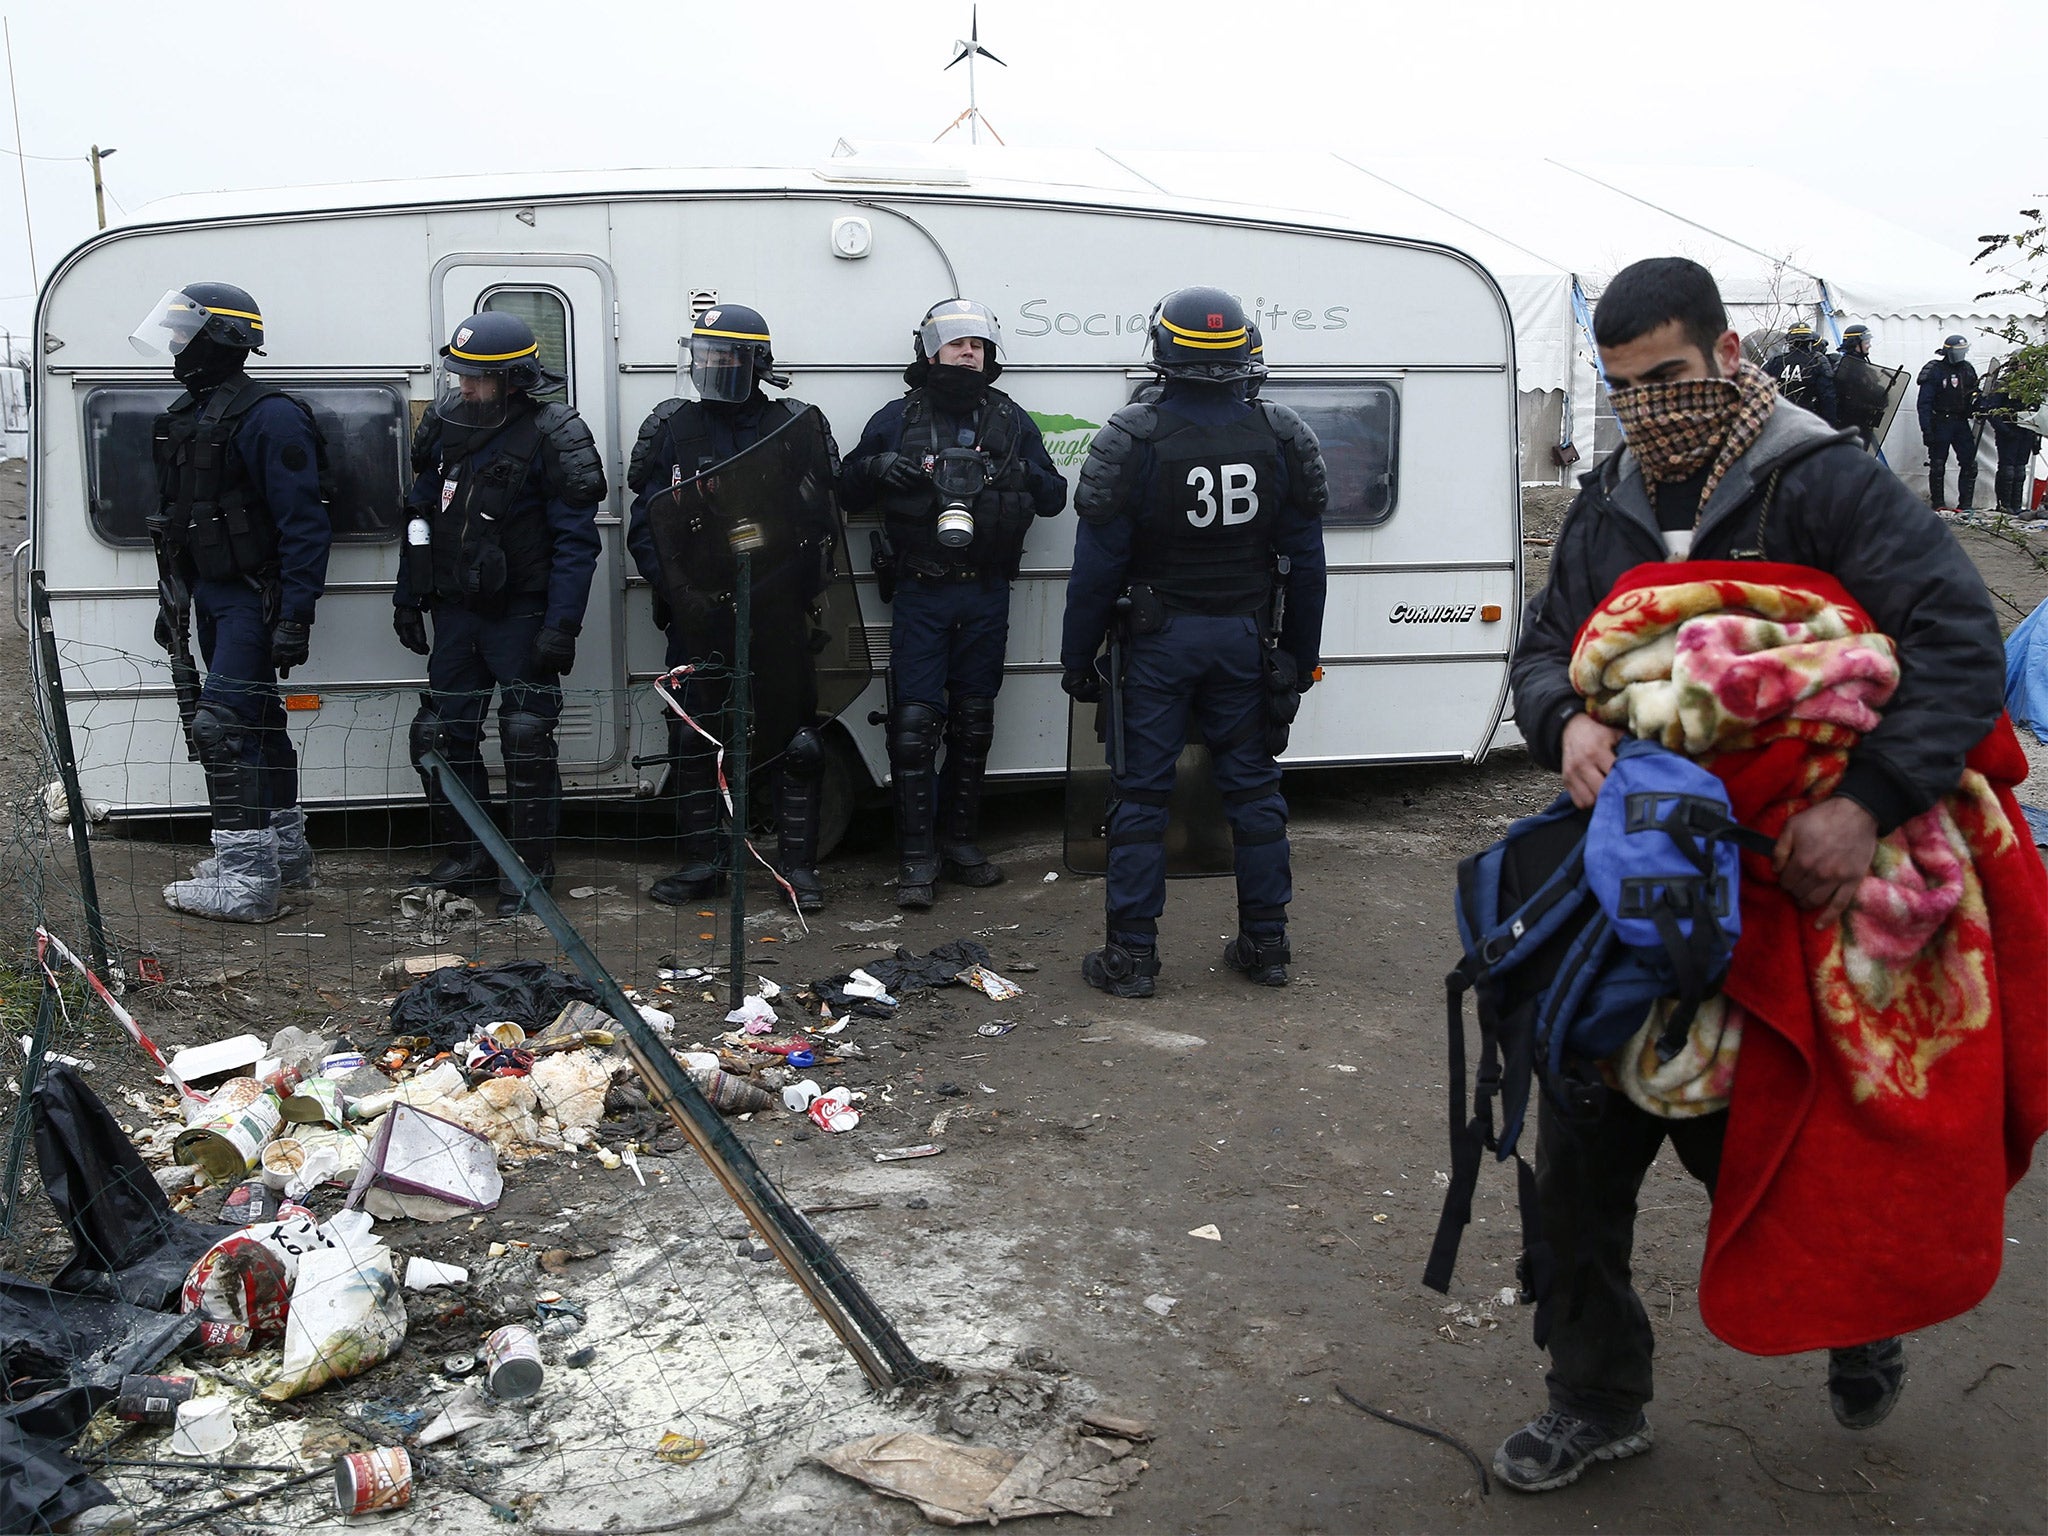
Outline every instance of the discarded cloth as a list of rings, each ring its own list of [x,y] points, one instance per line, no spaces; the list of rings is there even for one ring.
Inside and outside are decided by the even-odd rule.
[[[66,1452],[94,1414],[117,1396],[116,1388],[71,1388],[0,1406],[0,1531],[46,1533],[94,1507],[111,1502],[114,1496]]]
[[[159,1311],[173,1303],[194,1260],[237,1228],[192,1222],[172,1212],[164,1193],[111,1113],[73,1069],[56,1063],[47,1068],[33,1093],[37,1158],[46,1193],[76,1246],[73,1254],[50,1283],[55,1290],[113,1298]]]
[[[899,999],[909,992],[958,984],[959,973],[987,963],[991,957],[986,947],[968,938],[941,945],[921,956],[899,945],[891,958],[866,964],[862,969],[882,985],[885,992]],[[813,983],[812,991],[839,1016],[850,1011],[865,1017],[893,1017],[894,1008],[846,990],[853,974],[848,972]]]
[[[587,984],[534,960],[520,960],[482,968],[445,967],[407,988],[391,1005],[390,1020],[394,1034],[428,1036],[438,1049],[450,1049],[492,1024],[505,1019],[518,1023],[531,1035],[539,1034],[571,1001],[598,1002],[597,995]]]
[[[2048,1121],[2048,872],[2030,845],[2012,789],[2026,767],[2009,720],[2002,718],[1970,754],[1961,784],[1939,804],[1883,839],[1850,915],[1822,933],[1777,884],[1768,860],[1744,854],[1741,939],[1724,993],[1745,1015],[1699,1290],[1702,1318],[1724,1341],[1757,1354],[1846,1346],[1913,1331],[1970,1309],[1988,1292],[2002,1263],[2004,1203]],[[1888,644],[1836,580],[1812,568],[1751,562],[1692,562],[1631,570],[1582,628],[1572,670],[1594,713],[1692,751],[1725,782],[1737,819],[1770,837],[1838,784],[1851,746],[1883,700]],[[1819,645],[1809,669],[1774,666],[1768,646],[1743,646],[1759,625],[1785,626],[1785,645]],[[1682,631],[1706,619],[1690,685],[1674,687],[1695,644]]]
[[[1062,1427],[1045,1432],[1023,1453],[1002,1448],[959,1444],[915,1431],[887,1432],[849,1442],[815,1456],[818,1463],[883,1493],[915,1503],[928,1520],[952,1527],[1044,1514],[1112,1515],[1109,1498],[1129,1486],[1148,1465],[1127,1441]]]

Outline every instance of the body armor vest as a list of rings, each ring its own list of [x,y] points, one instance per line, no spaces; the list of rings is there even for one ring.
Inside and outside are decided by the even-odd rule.
[[[261,401],[285,392],[242,376],[215,387],[202,403],[187,392],[154,423],[153,446],[162,502],[151,529],[161,546],[187,563],[199,580],[222,581],[240,577],[269,578],[276,573],[278,557],[277,527],[233,441],[248,412]],[[324,451],[316,428],[314,435],[324,477]]]
[[[434,598],[488,612],[512,596],[546,593],[553,569],[552,538],[546,516],[546,486],[532,497],[525,494],[541,443],[536,410],[530,409],[456,459],[441,455],[442,486],[438,505],[430,509]],[[479,463],[486,448],[495,450]]]
[[[1268,600],[1272,585],[1272,537],[1281,485],[1282,445],[1262,410],[1253,410],[1239,421],[1224,425],[1200,425],[1155,406],[1160,430],[1151,440],[1156,465],[1149,495],[1141,512],[1129,577],[1150,586],[1172,610],[1213,615],[1255,614]]]
[[[887,532],[901,568],[924,576],[1014,579],[1020,564],[1024,540],[1036,513],[1020,448],[1019,407],[1004,393],[991,388],[976,423],[974,445],[988,457],[991,479],[971,505],[975,526],[973,540],[962,548],[949,548],[938,541],[936,523],[938,491],[927,482],[905,491],[883,488],[879,498]],[[907,397],[899,451],[928,467],[940,450],[963,445],[942,440],[937,414],[926,390],[916,389]]]

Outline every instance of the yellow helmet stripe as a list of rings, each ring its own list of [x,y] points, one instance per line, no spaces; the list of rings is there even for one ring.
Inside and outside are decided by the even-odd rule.
[[[202,314],[224,316],[249,320],[258,328],[262,328],[262,320],[259,314],[210,305],[193,304],[189,305],[172,305],[177,309],[193,309]]]
[[[500,354],[477,354],[460,350],[451,346],[448,350],[448,355],[466,361],[483,363],[509,361],[536,354],[539,350],[536,342],[521,350]]]
[[[699,336],[762,342],[769,342],[773,339],[767,333],[748,333],[699,327],[692,331],[693,338]]]
[[[1162,315],[1159,322],[1177,339],[1188,346],[1218,348],[1231,348],[1247,340],[1248,330],[1244,325],[1230,331],[1199,331],[1181,327]]]

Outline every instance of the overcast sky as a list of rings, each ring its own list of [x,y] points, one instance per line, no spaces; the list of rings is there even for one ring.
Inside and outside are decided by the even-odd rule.
[[[1949,3],[1599,0],[1556,6],[1464,0],[1269,0],[1256,6],[1200,0],[984,0],[981,38],[1009,67],[980,66],[980,105],[1012,144],[1200,148],[1348,147],[1354,150],[1766,165],[1875,205],[1894,219],[1964,252],[2048,189],[2048,0]],[[700,164],[812,164],[840,138],[930,140],[966,105],[966,69],[941,69],[969,22],[967,0],[810,0],[456,3],[452,0],[149,4],[136,0],[0,0],[8,9],[23,150],[27,173],[37,264],[32,278],[13,159],[0,160],[0,326],[28,329],[36,279],[95,227],[87,147],[114,146],[107,187],[128,212],[174,192],[479,172]]]

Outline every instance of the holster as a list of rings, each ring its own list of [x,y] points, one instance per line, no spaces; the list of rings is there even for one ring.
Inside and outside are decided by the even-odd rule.
[[[1268,646],[1265,651],[1266,689],[1266,751],[1275,759],[1286,751],[1292,724],[1298,715],[1301,699],[1298,663],[1291,653],[1277,646]]]
[[[870,534],[871,563],[879,597],[884,604],[892,602],[897,580],[897,569],[894,551],[885,534],[878,530]]]

